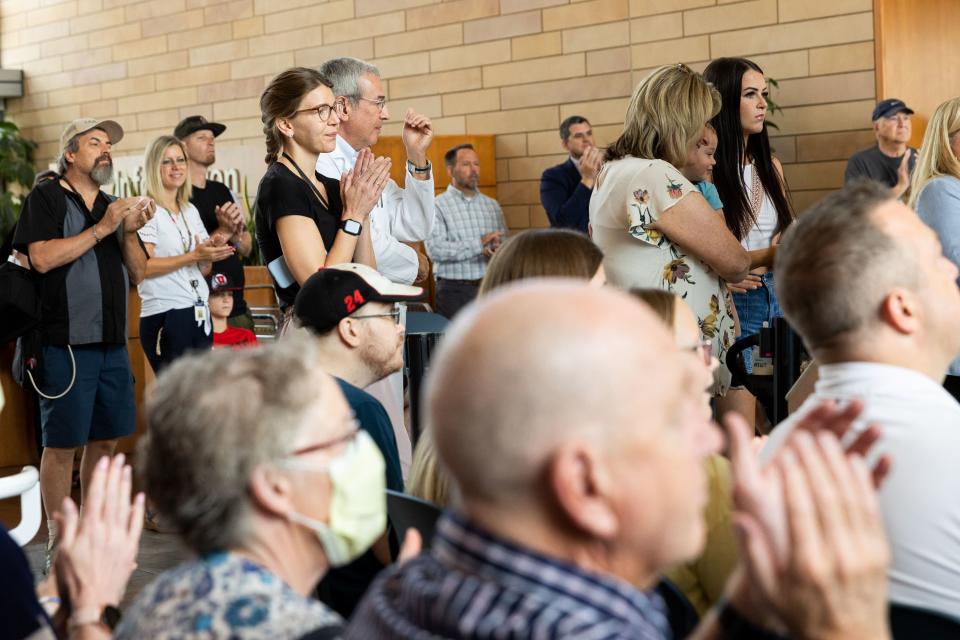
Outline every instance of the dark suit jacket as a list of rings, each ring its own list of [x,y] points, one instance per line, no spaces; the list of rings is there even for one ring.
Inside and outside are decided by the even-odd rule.
[[[552,227],[569,228],[587,233],[589,220],[589,204],[591,192],[581,181],[581,175],[572,160],[568,158],[564,163],[547,169],[543,172],[540,185],[540,199],[550,221]]]

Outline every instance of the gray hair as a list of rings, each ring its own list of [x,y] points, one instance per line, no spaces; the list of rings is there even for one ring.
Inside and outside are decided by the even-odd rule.
[[[173,525],[191,549],[201,554],[240,546],[249,536],[251,506],[248,495],[248,482],[256,466],[280,459],[294,450],[294,442],[303,425],[303,414],[318,402],[318,387],[323,375],[317,365],[320,359],[315,341],[307,336],[293,336],[274,345],[243,350],[226,349],[182,357],[160,376],[146,407],[147,436],[141,440],[138,450],[143,486],[154,507]]]
[[[81,134],[77,134],[71,137],[66,146],[61,152],[57,160],[57,168],[59,175],[64,175],[69,168],[69,164],[65,157],[66,152],[75,153],[79,151],[79,141]]]
[[[333,84],[333,91],[336,96],[342,96],[348,98],[352,103],[356,104],[362,95],[359,83],[361,76],[368,74],[380,77],[380,71],[376,66],[359,59],[351,57],[343,57],[327,60],[318,70]]]
[[[873,212],[892,199],[888,188],[873,181],[864,180],[855,182],[821,201],[799,217],[784,234],[775,259],[777,290],[785,316],[811,349],[830,349],[849,345],[872,326],[878,316],[878,311],[890,289],[898,286],[915,289],[920,285],[914,259],[897,244],[896,240],[878,226]]]

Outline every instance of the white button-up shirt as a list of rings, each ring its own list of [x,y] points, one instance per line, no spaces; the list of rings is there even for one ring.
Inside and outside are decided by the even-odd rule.
[[[430,235],[434,221],[434,182],[432,172],[428,180],[418,180],[405,171],[405,188],[400,188],[392,179],[388,181],[378,204],[373,208],[368,219],[373,247],[377,263],[377,270],[394,282],[411,285],[416,279],[419,267],[417,251],[402,242],[416,242],[424,240]],[[335,151],[319,155],[316,171],[329,178],[340,179],[343,172],[354,167],[358,153],[345,139],[337,135]]]
[[[801,416],[826,400],[862,399],[866,408],[852,428],[858,434],[867,424],[876,423],[882,428],[882,436],[874,448],[873,458],[882,453],[891,454],[892,470],[880,489],[879,497],[892,554],[889,576],[889,597],[891,602],[938,611],[956,618],[960,616],[960,467],[957,463],[957,453],[960,449],[960,404],[937,382],[914,370],[879,363],[851,362],[839,364],[820,365],[815,391],[795,413],[776,426],[761,454],[761,461],[767,461],[786,439]]]

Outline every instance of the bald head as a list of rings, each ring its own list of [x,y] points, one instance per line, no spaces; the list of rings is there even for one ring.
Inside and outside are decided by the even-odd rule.
[[[586,287],[585,283],[560,280],[528,280],[498,289],[465,312],[450,326],[443,347],[431,367],[427,387],[428,416],[440,457],[454,478],[465,503],[480,501],[490,504],[528,497],[535,489],[553,450],[572,439],[583,439],[600,448],[625,429],[643,431],[646,426],[668,422],[690,372],[683,363],[666,328],[645,306],[621,292]]]

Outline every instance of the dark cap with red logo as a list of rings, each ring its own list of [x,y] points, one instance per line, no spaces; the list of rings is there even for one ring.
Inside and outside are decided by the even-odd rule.
[[[415,301],[424,297],[423,288],[394,283],[371,267],[355,263],[345,263],[322,269],[308,278],[296,296],[294,311],[300,325],[322,335],[335,327],[339,322],[369,302],[394,302]]]
[[[215,266],[207,278],[207,283],[211,294],[227,291],[234,291],[242,289],[225,271],[218,271]]]

